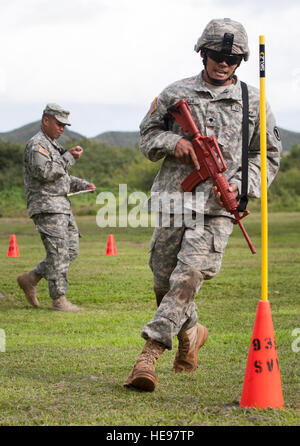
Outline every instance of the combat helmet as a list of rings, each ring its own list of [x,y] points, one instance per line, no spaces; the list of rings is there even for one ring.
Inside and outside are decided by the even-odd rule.
[[[214,19],[209,22],[205,28],[201,36],[198,40],[194,48],[197,53],[202,49],[208,49],[229,54],[238,55],[242,55],[246,62],[249,58],[249,51],[247,34],[242,24],[229,18],[222,19]]]

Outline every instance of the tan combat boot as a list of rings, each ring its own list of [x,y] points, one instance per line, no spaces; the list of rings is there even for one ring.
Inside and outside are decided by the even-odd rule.
[[[52,306],[52,310],[58,311],[69,312],[78,312],[82,310],[83,309],[73,304],[66,299],[65,295],[63,295],[56,299],[53,299]]]
[[[37,283],[41,280],[42,277],[33,270],[31,271],[23,274],[17,277],[17,281],[20,287],[24,291],[27,301],[34,307],[39,307],[39,302],[36,296],[36,287]]]
[[[163,345],[155,341],[149,339],[146,343],[143,350],[138,359],[133,369],[129,375],[124,385],[126,387],[133,387],[141,390],[148,391],[154,391],[158,383],[158,379],[155,370],[154,365],[160,355],[164,352],[165,348]]]
[[[184,371],[192,372],[196,370],[198,361],[198,352],[200,348],[204,345],[208,336],[208,332],[207,328],[198,323],[193,327],[178,335],[179,344],[178,345],[178,350],[176,354],[173,366],[173,370],[177,373]]]

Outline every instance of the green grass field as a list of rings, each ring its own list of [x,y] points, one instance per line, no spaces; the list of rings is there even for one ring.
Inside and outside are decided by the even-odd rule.
[[[155,313],[155,301],[152,290],[152,276],[148,264],[148,250],[152,228],[113,228],[101,229],[97,227],[95,217],[78,217],[77,221],[82,234],[79,256],[70,269],[69,300],[85,307],[83,312],[76,314],[52,312],[47,286],[44,280],[37,286],[41,309],[35,309],[29,306],[16,282],[17,275],[34,267],[44,256],[44,250],[38,234],[29,219],[0,219],[0,293],[5,296],[0,299],[0,328],[6,332],[6,352],[0,352],[0,425],[93,425],[116,426],[297,426],[300,422],[299,399],[300,390],[299,381],[300,345],[292,331],[300,327],[299,309],[300,283],[300,213],[269,214],[269,292],[285,405],[283,410],[240,409],[239,405],[257,304],[260,299],[260,216],[256,213],[246,218],[245,225],[258,251],[257,255],[253,256],[238,228],[234,230],[225,255],[221,272],[211,281],[206,282],[196,298],[200,321],[208,327],[210,335],[199,356],[199,367],[194,374],[173,374],[172,365],[177,346],[176,340],[173,351],[166,351],[156,364],[160,387],[153,393],[145,393],[124,388],[123,384],[144,344],[140,334],[142,327]],[[11,233],[17,235],[20,257],[14,258],[6,256]],[[118,256],[104,256],[109,232],[114,234]]]

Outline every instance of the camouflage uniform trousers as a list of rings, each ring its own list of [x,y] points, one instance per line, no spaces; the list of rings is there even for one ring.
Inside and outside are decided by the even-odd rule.
[[[156,227],[151,240],[149,265],[153,272],[154,280],[154,288],[158,308],[155,315],[151,321],[142,328],[142,338],[155,340],[165,345],[167,349],[171,350],[174,337],[181,331],[186,331],[198,322],[197,309],[194,298],[205,280],[212,279],[220,270],[223,256],[228,240],[233,228],[233,219],[222,216],[215,217],[205,215],[201,226],[188,227],[184,225],[180,227]]]
[[[70,265],[78,255],[79,247],[79,232],[73,214],[66,214],[43,213],[37,214],[32,217],[46,250],[46,256],[44,260],[36,266],[35,271],[48,281],[50,298],[55,299],[66,294],[68,290],[68,272]]]

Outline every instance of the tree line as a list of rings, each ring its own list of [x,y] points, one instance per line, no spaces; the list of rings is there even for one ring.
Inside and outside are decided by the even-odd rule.
[[[119,184],[127,184],[129,191],[141,191],[149,193],[153,180],[159,169],[161,162],[153,163],[146,159],[139,150],[137,146],[133,147],[117,147],[87,139],[67,143],[66,149],[78,144],[84,148],[84,153],[82,157],[70,170],[71,174],[88,180],[96,185],[98,191],[108,190],[117,193]],[[0,217],[26,215],[26,209],[23,182],[23,160],[24,144],[0,142]],[[300,211],[300,147],[295,145],[290,152],[282,154],[280,171],[271,186],[268,194],[270,211]],[[88,194],[74,200],[73,209],[79,213],[96,213],[95,198],[92,194]],[[259,210],[259,200],[254,200],[249,205],[255,210]]]

